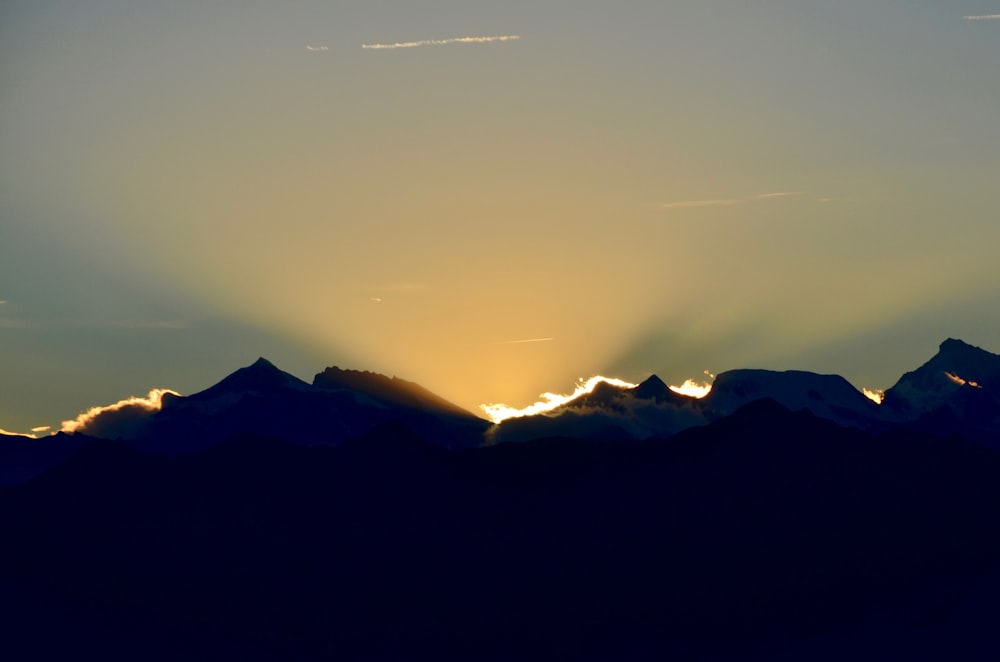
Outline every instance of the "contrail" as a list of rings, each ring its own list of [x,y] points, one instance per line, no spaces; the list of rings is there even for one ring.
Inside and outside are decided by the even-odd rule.
[[[499,342],[496,344],[519,344],[532,343],[545,342],[555,340],[551,336],[546,338],[541,338],[527,339],[504,341]]]
[[[1000,20],[1000,14],[994,14],[990,15],[982,15],[964,16],[963,19],[970,21],[993,20]]]
[[[313,52],[319,52],[328,51],[329,47],[324,45],[322,46],[318,46],[306,45],[306,50]]]
[[[458,43],[469,44],[473,44],[511,41],[520,39],[520,35],[502,35],[496,36],[460,37],[456,38],[425,40],[406,42],[399,42],[388,44],[379,43],[369,44],[362,44],[362,49],[368,49],[379,50],[390,49],[411,48],[425,46],[438,46]]]

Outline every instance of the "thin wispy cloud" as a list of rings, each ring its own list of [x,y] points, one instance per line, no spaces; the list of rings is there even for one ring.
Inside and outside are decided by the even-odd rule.
[[[193,328],[191,323],[181,320],[129,320],[113,320],[104,324],[107,328],[116,329],[141,330],[181,330]]]
[[[0,435],[9,436],[18,436],[32,438],[37,438],[37,435],[33,433],[26,433],[20,432],[10,431],[0,428]]]
[[[505,345],[518,344],[539,343],[552,341],[555,339],[552,337],[548,337],[544,338],[539,338],[523,339],[503,341],[498,342],[497,344]]]
[[[763,193],[753,196],[758,199],[767,199],[788,197],[792,197],[804,195],[804,192],[773,192],[769,193]]]
[[[0,435],[26,437],[32,439],[38,439],[41,433],[49,432],[51,430],[51,426],[38,426],[31,428],[31,432],[18,432],[10,431],[0,428]]]
[[[7,301],[5,300],[0,300],[0,305],[3,305],[7,303]]]
[[[759,201],[773,200],[804,196],[806,192],[794,191],[776,191],[756,194],[747,198],[697,199],[663,203],[658,208],[665,210],[694,209],[716,207],[727,207]]]
[[[661,205],[661,209],[676,209],[730,206],[738,204],[744,201],[737,199],[711,199],[707,200],[693,200],[665,203]]]
[[[371,298],[382,298],[382,295],[389,293],[397,294],[404,293],[410,293],[425,290],[428,288],[427,284],[418,282],[386,282],[388,283],[366,285],[350,286],[344,286],[340,288],[343,291],[367,293]]]
[[[377,50],[385,50],[409,48],[413,48],[425,46],[441,46],[455,44],[478,44],[498,42],[506,42],[520,39],[520,35],[500,35],[498,36],[489,36],[461,37],[442,39],[421,40],[408,42],[380,43],[362,44],[362,49]]]
[[[977,15],[963,16],[964,20],[971,21],[981,21],[996,20],[1000,20],[1000,14],[991,14],[989,15]]]
[[[306,50],[313,52],[324,52],[329,50],[329,46],[318,46],[306,45]]]

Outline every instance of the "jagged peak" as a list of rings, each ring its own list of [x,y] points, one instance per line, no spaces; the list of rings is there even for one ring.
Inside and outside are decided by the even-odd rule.
[[[653,374],[638,385],[631,391],[635,396],[642,399],[651,399],[660,400],[674,395],[667,384],[661,379],[657,375]]]
[[[259,357],[256,361],[248,366],[238,369],[210,388],[194,395],[200,397],[213,396],[221,392],[261,391],[277,388],[307,389],[311,388],[309,384],[288,373],[283,371],[263,357]]]
[[[261,356],[254,362],[249,366],[247,366],[248,369],[259,370],[265,369],[272,370],[279,370],[274,364],[267,359]]]
[[[972,345],[960,339],[948,338],[939,345],[939,354],[946,356],[991,357],[997,356],[977,346]]]
[[[665,382],[655,374],[652,375],[642,382],[641,382],[637,388],[648,388],[661,387],[665,389],[669,388]]]

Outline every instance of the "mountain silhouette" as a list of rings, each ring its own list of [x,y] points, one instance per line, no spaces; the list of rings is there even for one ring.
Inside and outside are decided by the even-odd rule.
[[[797,371],[735,370],[722,373],[702,400],[676,394],[655,374],[632,389],[605,384],[547,414],[491,425],[415,384],[373,373],[327,368],[307,384],[261,358],[194,395],[167,397],[134,436],[110,440],[63,434],[41,439],[0,438],[0,592],[0,629],[5,657],[53,659],[80,654],[107,659],[507,659],[526,656],[583,659],[995,659],[1000,577],[1000,452],[992,447],[1000,357],[950,339],[928,363],[902,377],[878,407],[840,377]]]
[[[435,394],[418,384],[394,377],[390,378],[374,372],[350,370],[344,370],[337,367],[329,367],[314,377],[313,385],[320,388],[335,390],[340,389],[348,389],[368,395],[382,402],[435,413],[441,415],[448,413],[457,418],[478,419],[473,414]]]
[[[265,358],[260,357],[253,364],[237,370],[214,385],[192,397],[196,399],[206,401],[235,394],[254,393],[268,393],[287,390],[309,391],[309,384],[278,368]]]
[[[38,439],[16,435],[0,435],[0,485],[19,483],[29,480],[43,474],[53,467],[65,461],[90,442],[91,438],[84,435],[70,435],[61,432]]]
[[[664,440],[606,445],[559,438],[452,451],[427,443],[401,423],[386,423],[343,445],[303,445],[249,435],[179,458],[152,457],[112,442],[98,442],[38,480],[0,490],[0,586],[12,586],[19,602],[4,601],[5,649],[12,659],[62,657],[84,650],[103,659],[132,659],[145,645],[156,660],[182,640],[188,659],[235,656],[244,659],[506,659],[527,655],[571,659],[820,659],[830,650],[854,650],[859,659],[987,659],[995,650],[996,603],[975,597],[1000,568],[1000,455],[984,447],[899,430],[876,434],[843,426],[764,397],[727,416]],[[43,595],[47,605],[37,616],[17,606]],[[975,628],[960,618],[974,604],[984,625]],[[41,629],[69,637],[37,637]]]
[[[957,435],[1000,447],[1000,356],[956,339],[949,339],[941,343],[937,354],[916,370],[904,374],[896,384],[885,392],[883,406],[886,412],[916,428],[944,435]]]
[[[706,424],[730,415],[747,404],[762,399],[773,400],[794,411],[807,410],[818,416],[840,424],[872,429],[881,428],[880,408],[842,377],[801,371],[776,371],[753,369],[725,371],[717,376],[709,393],[700,399],[673,392],[659,376],[653,375],[634,388],[621,388],[602,382],[592,393],[581,396],[543,414],[505,420],[493,434],[496,440],[521,441],[544,436],[560,436],[596,440],[665,438],[688,428]]]
[[[603,383],[589,393],[541,414],[504,420],[490,435],[494,441],[522,441],[549,436],[608,441],[661,438],[732,415],[737,410],[757,400],[770,399],[793,411],[808,411],[817,416],[841,425],[877,432],[900,427],[946,437],[956,436],[982,443],[1000,445],[1000,387],[1000,357],[952,338],[942,343],[939,353],[919,369],[905,374],[886,394],[882,406],[875,403],[841,376],[794,370],[737,369],[719,373],[706,397],[697,399],[675,393],[655,374],[631,390]]]
[[[415,383],[374,373],[330,367],[315,375],[311,384],[283,371],[262,357],[200,392],[187,396],[164,394],[160,411],[135,408],[127,418],[116,412],[103,414],[83,428],[149,453],[172,456],[198,452],[240,437],[267,437],[298,445],[337,445],[361,437],[388,424],[400,424],[427,442],[451,448],[558,437],[595,441],[662,439],[727,417],[754,400],[771,399],[794,411],[804,410],[838,424],[876,432],[900,428],[946,437],[959,437],[990,445],[1000,445],[1000,356],[950,338],[928,362],[903,376],[886,394],[882,406],[874,404],[841,376],[806,372],[741,369],[720,373],[706,397],[699,399],[674,392],[655,374],[632,389],[601,382],[592,391],[547,412],[493,425]],[[0,484],[18,483],[40,475],[87,443],[86,434],[53,436],[37,440],[0,438]]]
[[[654,374],[649,377],[631,390],[631,394],[635,397],[641,399],[653,400],[659,402],[670,402],[679,403],[684,402],[684,397],[672,391],[664,381]]]
[[[151,415],[138,433],[122,441],[136,448],[159,454],[177,455],[200,451],[237,437],[250,436],[270,437],[301,445],[338,444],[359,437],[377,427],[393,421],[400,421],[425,438],[449,447],[479,446],[484,431],[489,424],[415,384],[370,373],[359,373],[331,368],[317,375],[312,385],[279,369],[263,357],[250,365],[238,370],[207,389],[189,396],[172,396],[165,399],[161,410]]]

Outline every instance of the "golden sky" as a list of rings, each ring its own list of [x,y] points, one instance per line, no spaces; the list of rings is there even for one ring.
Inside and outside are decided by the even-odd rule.
[[[947,335],[1000,350],[1000,222],[1000,73],[1000,22],[985,2],[646,2],[139,2],[119,0],[55,3],[15,0],[0,7],[0,383],[0,425],[15,430],[71,416],[85,407],[162,387],[192,393],[262,355],[306,380],[327,365],[374,370],[416,381],[469,409],[488,401],[528,404],[542,391],[568,391],[578,378],[600,373],[634,381],[654,372],[672,383],[735,367],[794,368],[841,373],[857,385],[883,388],[924,360]]]

